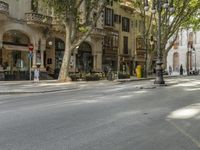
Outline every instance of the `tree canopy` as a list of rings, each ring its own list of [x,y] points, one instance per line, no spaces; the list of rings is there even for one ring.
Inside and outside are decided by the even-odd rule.
[[[62,31],[63,27],[65,30],[65,50],[59,76],[59,80],[62,81],[66,81],[69,76],[69,64],[72,51],[84,41],[89,35],[94,27],[104,8],[108,3],[112,1],[113,0],[107,1],[109,0],[34,0],[37,2],[43,7],[47,9],[52,11],[54,19],[54,21],[56,20],[57,27],[58,25]]]
[[[168,0],[169,4],[169,6],[174,6],[175,10],[174,13],[169,12],[170,8],[171,7],[166,8],[168,9],[162,8],[162,22],[161,26],[162,30],[161,37],[162,38],[161,43],[161,51],[162,49],[164,67],[165,67],[167,62],[166,61],[167,55],[169,51],[173,46],[176,39],[177,38],[180,27],[184,28],[185,27],[191,27],[195,29],[199,29],[200,27],[200,10],[199,12],[200,5],[200,1],[198,0]],[[144,9],[144,5],[143,1],[139,0],[136,0],[137,4],[141,9],[141,14],[143,14]],[[157,32],[156,30],[155,32],[151,33],[146,32],[146,36],[153,34],[155,37]],[[157,5],[157,0],[150,0],[150,3],[155,3],[153,4]],[[156,22],[157,18],[157,14],[153,15],[153,17]],[[167,1],[162,1],[163,3]],[[151,22],[148,22],[151,24],[152,20]],[[151,11],[151,7],[150,10],[148,11]],[[156,36],[155,39],[157,38]]]

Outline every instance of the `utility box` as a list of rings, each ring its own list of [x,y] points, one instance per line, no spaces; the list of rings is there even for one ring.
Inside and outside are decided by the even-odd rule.
[[[138,65],[136,68],[136,72],[137,78],[141,78],[142,76],[142,69],[141,65]]]

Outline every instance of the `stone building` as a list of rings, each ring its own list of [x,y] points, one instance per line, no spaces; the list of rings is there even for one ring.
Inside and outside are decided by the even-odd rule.
[[[17,1],[9,0],[0,1],[0,44],[0,65],[3,67],[5,75],[5,79],[11,80],[15,80],[28,79],[29,77],[29,70],[35,68],[38,64],[42,73],[46,71],[44,58],[46,50],[46,39],[44,35],[44,32],[47,26],[51,26],[52,18],[41,14],[39,12],[35,12],[35,8],[33,5],[33,1],[29,0],[21,0]],[[33,53],[29,55],[29,48],[30,42],[34,48]]]
[[[169,51],[167,59],[167,67],[168,69],[170,65],[171,66],[174,72],[179,72],[180,66],[181,65],[182,65],[186,75],[187,72],[192,72],[200,69],[200,60],[199,62],[200,54],[200,31],[194,31],[191,29],[181,29],[179,33],[177,39],[174,44],[173,48]]]
[[[36,67],[40,67],[41,74],[44,78],[48,78],[48,74],[57,77],[62,61],[65,45],[64,34],[61,32],[57,32],[56,26],[54,26],[54,20],[51,13],[46,10],[41,10],[33,4],[33,0],[20,0],[16,1],[10,0],[0,0],[0,63],[1,67],[0,72],[4,72],[4,79],[9,80],[20,80],[29,79],[29,72]],[[129,5],[130,3],[128,0],[120,3],[111,2],[102,13],[94,29],[90,35],[72,54],[70,64],[70,72],[77,72],[81,71],[86,72],[90,71],[95,72],[101,72],[110,68],[114,71],[123,72],[130,74],[132,74],[135,68],[137,55],[136,50],[136,43],[137,35],[142,35],[135,32],[141,28],[141,21],[135,17],[135,11],[134,7]],[[33,45],[33,51],[30,55],[29,48]]]

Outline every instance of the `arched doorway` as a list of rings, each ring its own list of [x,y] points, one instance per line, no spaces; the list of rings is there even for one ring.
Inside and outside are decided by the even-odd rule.
[[[9,30],[3,34],[3,39],[2,58],[2,65],[5,72],[5,79],[8,80],[23,80],[28,79],[29,75],[28,76],[29,70],[29,63],[28,52],[29,54],[28,48],[28,44],[30,44],[30,38],[25,34],[20,31],[16,30]]]
[[[86,42],[84,42],[79,46],[78,51],[78,52],[76,60],[77,67],[79,71],[79,72],[83,72],[87,73],[92,71],[93,67],[93,63],[92,50],[91,45]]]
[[[54,70],[55,78],[57,78],[59,74],[62,63],[63,58],[65,49],[65,44],[63,40],[58,38],[55,38],[55,68]]]
[[[179,53],[177,52],[175,52],[173,56],[173,70],[175,71],[179,71]]]
[[[64,41],[58,38],[56,38],[55,41],[55,69],[59,69],[60,70],[62,63],[64,52],[65,48],[65,44]]]
[[[192,53],[193,52],[189,51],[187,53],[187,69],[188,71],[192,70]]]

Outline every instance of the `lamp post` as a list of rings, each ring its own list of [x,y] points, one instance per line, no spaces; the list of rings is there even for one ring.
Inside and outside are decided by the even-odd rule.
[[[156,8],[157,6],[158,18],[158,28],[157,45],[157,53],[156,70],[156,78],[154,82],[154,84],[163,85],[165,84],[165,82],[163,78],[163,74],[162,63],[163,65],[162,59],[161,42],[161,31],[162,11],[164,8],[167,12],[168,9],[170,12],[174,12],[175,8],[174,10],[173,4],[173,0],[169,1],[171,2],[169,4],[168,0],[153,0],[152,11],[153,14],[157,13],[156,12]],[[145,0],[144,10],[147,11],[149,10],[149,7],[148,0]]]
[[[148,75],[147,68],[147,45],[146,30],[146,8],[143,14],[144,15],[143,22],[144,20],[143,25],[143,31],[144,29],[143,34],[144,45],[145,53],[145,58],[144,56],[145,60],[144,71],[144,76],[146,79]],[[147,0],[143,0],[144,6],[146,2],[146,1]]]

